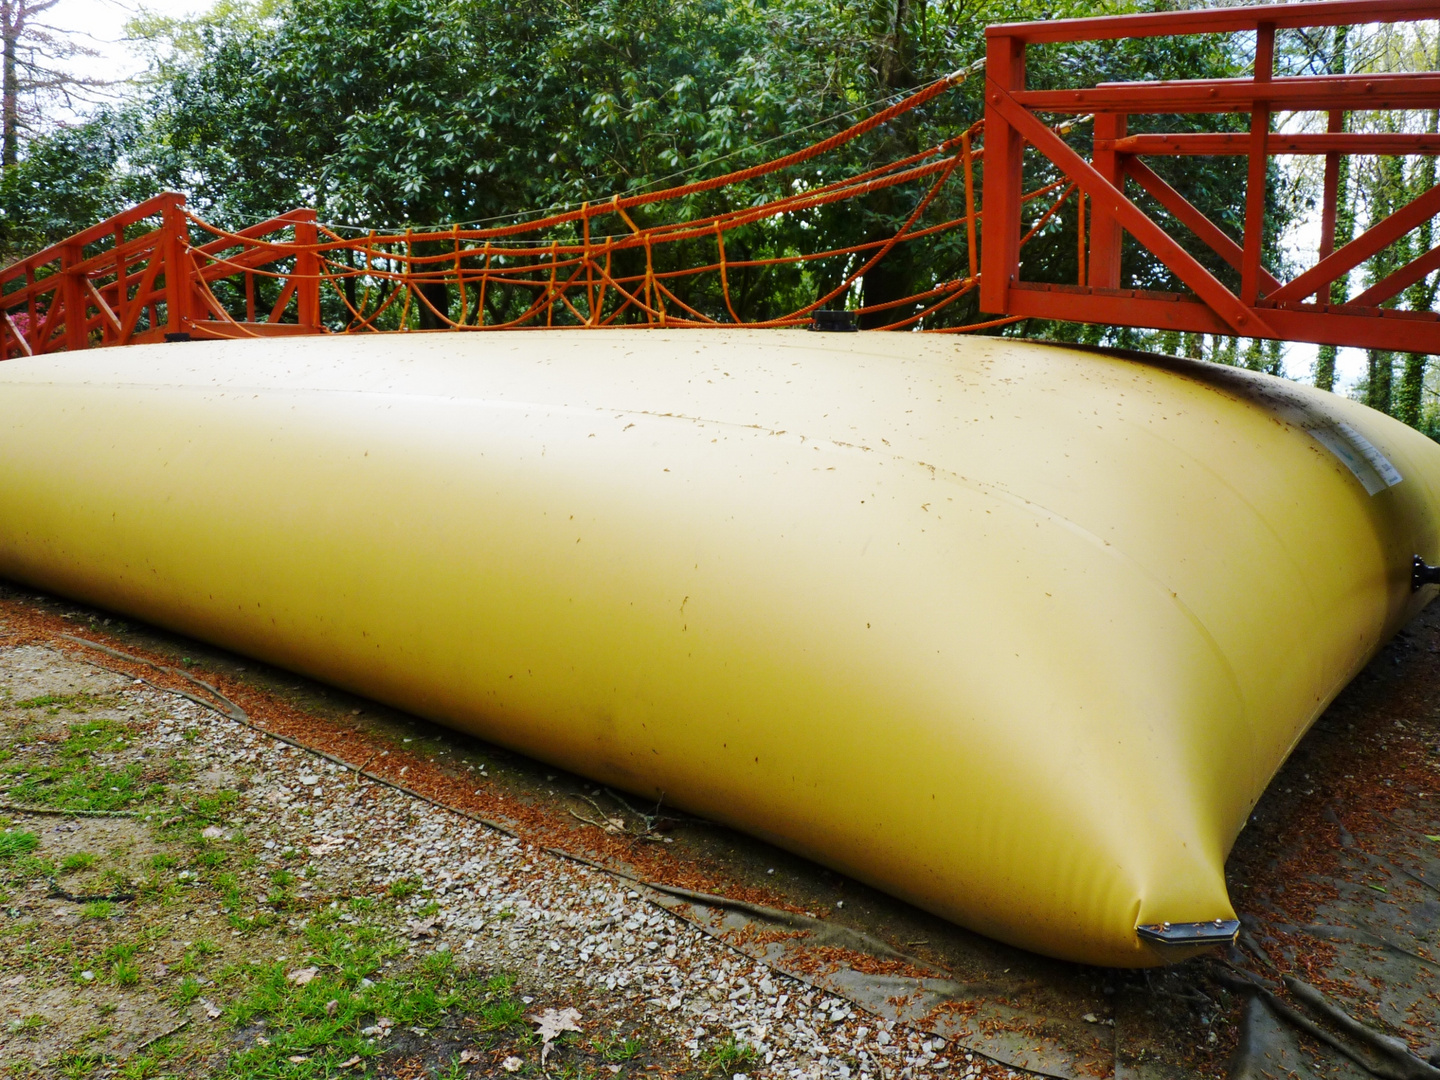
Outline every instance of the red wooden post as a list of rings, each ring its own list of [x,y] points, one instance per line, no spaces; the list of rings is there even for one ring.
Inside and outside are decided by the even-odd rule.
[[[991,84],[1008,91],[1023,90],[1025,83],[1025,43],[1023,39],[994,33],[987,41],[986,143],[983,182],[985,240],[982,250],[980,305],[984,311],[998,313],[1008,311],[1009,284],[1019,273],[1019,242],[1021,234],[1021,204],[1020,200],[1024,142],[995,106],[999,100]]]
[[[128,300],[127,267],[123,249],[124,241],[124,226],[118,226],[115,235],[115,291],[114,312],[123,321],[126,313]],[[105,337],[117,344],[121,343],[118,336],[113,332],[107,320],[102,320],[102,326]]]
[[[46,343],[40,340],[41,321],[37,296],[35,289],[36,277],[33,261],[28,261],[25,265],[25,279],[29,292],[27,307],[28,323],[27,332],[32,348],[35,352],[41,352]]]
[[[1121,258],[1123,231],[1117,218],[1105,206],[1103,200],[1093,200],[1091,208],[1091,241],[1089,285],[1100,288],[1119,288],[1121,279]],[[1096,146],[1093,156],[1093,166],[1111,185],[1123,191],[1123,156],[1104,143],[1125,137],[1128,117],[1121,113],[1100,113],[1095,116],[1093,129]]]
[[[1259,295],[1261,260],[1263,248],[1267,174],[1269,161],[1268,142],[1271,112],[1268,102],[1256,101],[1251,114],[1251,138],[1248,163],[1244,241],[1241,272],[1240,301],[1247,307],[1254,307]],[[1258,84],[1271,82],[1273,74],[1275,27],[1272,23],[1261,23],[1257,30],[1254,81]]]
[[[318,329],[320,322],[320,260],[315,250],[318,239],[315,211],[309,211],[307,217],[296,221],[294,228],[295,240],[298,248],[292,278],[296,285],[297,307],[297,320],[301,325]]]
[[[69,269],[83,260],[83,246],[71,243],[61,246],[60,262],[63,279],[61,288],[57,291],[55,301],[62,304],[65,330],[65,349],[69,352],[77,352],[85,349],[88,343],[88,335],[86,331],[86,313],[87,305],[80,275]]]
[[[182,211],[185,201],[183,195],[174,195],[167,199],[162,212],[162,238],[157,245],[156,257],[163,258],[166,312],[165,331],[167,335],[188,333],[190,326],[190,303],[192,284],[187,261],[189,243],[187,221]]]

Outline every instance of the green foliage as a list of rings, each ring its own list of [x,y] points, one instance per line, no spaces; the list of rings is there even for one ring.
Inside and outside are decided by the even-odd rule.
[[[0,833],[0,862],[8,862],[17,856],[27,854],[37,848],[39,843],[38,836],[32,832],[7,829]]]
[[[746,1042],[739,1040],[733,1035],[729,1035],[723,1040],[712,1044],[702,1056],[701,1061],[707,1072],[716,1075],[728,1076],[738,1072],[747,1072],[759,1063],[759,1055],[755,1048]]]

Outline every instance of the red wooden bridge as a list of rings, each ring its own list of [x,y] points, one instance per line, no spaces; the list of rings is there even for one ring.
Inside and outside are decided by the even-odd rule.
[[[941,143],[886,166],[714,215],[640,227],[630,212],[766,176],[828,153],[955,87],[972,74],[960,71],[815,145],[758,166],[658,192],[627,195],[503,227],[342,236],[302,208],[234,233],[191,215],[181,194],[165,193],[0,271],[0,355],[7,357],[151,341],[425,328],[479,330],[549,327],[804,325],[900,247],[949,233],[964,237],[969,271],[916,294],[859,308],[867,327],[951,333],[984,329],[1031,317],[1440,354],[1440,315],[1384,306],[1440,266],[1440,246],[1426,251],[1346,303],[1330,303],[1332,284],[1440,213],[1438,184],[1335,251],[1336,183],[1341,155],[1415,155],[1440,153],[1440,135],[1346,133],[1347,112],[1387,112],[1398,118],[1440,108],[1440,72],[1276,77],[1274,67],[1276,30],[1427,20],[1440,16],[1434,0],[1328,0],[1316,2],[994,26],[988,29],[984,119]],[[1027,47],[1075,41],[1254,32],[1254,71],[1246,78],[1115,84],[1036,90],[1026,86]],[[849,247],[763,259],[726,257],[727,232],[900,186],[920,185],[918,207],[893,235]],[[1263,264],[1267,169],[1273,155],[1322,155],[1327,165],[1318,263],[1284,282]],[[1233,238],[1146,164],[1147,157],[1232,154],[1248,161],[1243,235]],[[749,322],[738,315],[731,280],[743,270],[844,259],[838,282],[813,301],[782,315]],[[1080,279],[1070,284],[1022,279],[1021,247],[1073,200]],[[1230,114],[1249,116],[1248,133],[1127,133],[1131,115]],[[1122,238],[1127,233],[1171,270],[1184,292],[1120,289]],[[706,314],[685,298],[682,280],[714,274],[728,319]],[[1317,111],[1328,115],[1327,133],[1282,135],[1271,130],[1277,111]],[[1180,229],[1222,258],[1238,274],[1238,292],[1223,283],[1176,238]],[[683,267],[656,257],[667,245],[714,242],[714,259]],[[980,316],[965,325],[934,326],[936,312],[978,290]],[[925,217],[949,184],[963,185],[963,214],[934,222]],[[1024,183],[1026,154],[1045,156],[1061,177],[1028,191]],[[1085,122],[1093,122],[1093,152],[1087,161],[1066,139]],[[1143,192],[1168,213],[1157,222],[1130,193]],[[499,317],[486,296],[523,296]]]

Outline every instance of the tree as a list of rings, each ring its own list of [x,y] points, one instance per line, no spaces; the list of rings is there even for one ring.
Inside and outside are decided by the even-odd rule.
[[[64,68],[64,61],[79,55],[94,55],[94,51],[80,45],[55,28],[41,21],[38,17],[55,7],[59,0],[0,0],[0,54],[4,54],[0,84],[0,164],[6,167],[18,164],[22,139],[43,129],[47,107],[59,101],[72,110],[79,102],[92,103],[86,91],[106,85],[102,80],[78,77]]]

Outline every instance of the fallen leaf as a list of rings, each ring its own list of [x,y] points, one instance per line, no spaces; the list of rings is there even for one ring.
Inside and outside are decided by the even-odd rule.
[[[571,1006],[562,1010],[548,1009],[538,1016],[531,1016],[530,1020],[537,1024],[537,1032],[542,1038],[541,1063],[543,1067],[553,1042],[558,1036],[567,1031],[580,1032],[580,1013]]]
[[[221,828],[214,826],[209,826],[202,831],[201,836],[208,840],[219,839],[225,834]]]
[[[471,1062],[480,1060],[482,1055],[477,1051],[470,1049],[465,1049],[460,1052],[458,1060],[462,1064],[467,1064]]]
[[[222,1010],[213,1003],[204,997],[197,999],[204,1010],[208,1019],[213,1020],[219,1018],[222,1014]]]
[[[434,916],[421,921],[411,922],[407,927],[411,937],[417,939],[434,936],[437,932],[435,925],[437,920]]]
[[[326,1003],[324,1010],[328,1017],[334,1017],[338,1010],[339,1002],[335,998]]]
[[[362,1058],[358,1055],[356,1055],[339,1065],[340,1068],[351,1068],[356,1067],[362,1064]]]
[[[318,968],[314,967],[308,967],[290,972],[287,976],[287,981],[299,986],[304,986],[314,979],[318,973]]]
[[[524,1063],[522,1058],[511,1056],[504,1059],[501,1065],[502,1069],[509,1073],[513,1073],[518,1071],[522,1068]]]
[[[299,1064],[309,1061],[308,1057],[297,1055],[288,1058],[287,1060],[291,1063]]]

